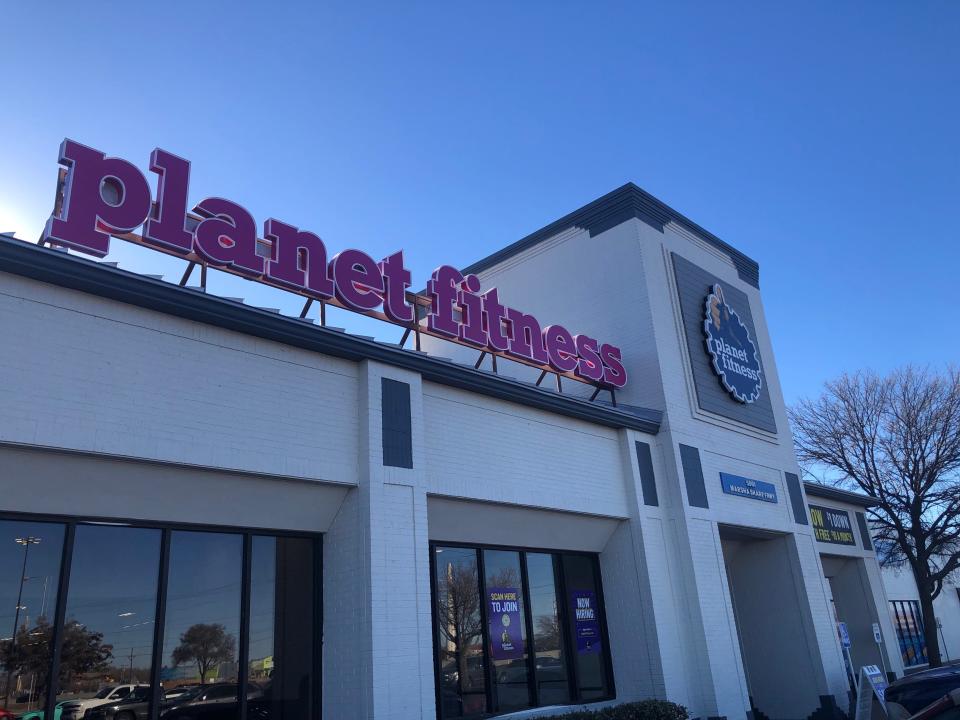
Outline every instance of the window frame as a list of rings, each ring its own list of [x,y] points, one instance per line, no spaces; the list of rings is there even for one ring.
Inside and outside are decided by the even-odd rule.
[[[63,526],[64,534],[59,571],[59,582],[54,607],[48,686],[43,711],[46,716],[58,702],[56,678],[59,674],[61,643],[65,618],[76,528],[85,525],[126,527],[155,529],[161,531],[161,545],[158,566],[152,664],[150,685],[152,689],[147,720],[158,720],[163,693],[160,685],[169,565],[170,535],[176,531],[201,532],[241,535],[242,547],[241,625],[238,646],[238,720],[247,720],[249,626],[250,570],[253,536],[293,537],[312,540],[314,575],[312,606],[315,623],[312,646],[313,657],[312,710],[310,720],[322,720],[323,558],[323,534],[318,532],[197,523],[103,516],[71,515],[0,510],[0,521],[56,523]]]
[[[919,650],[923,654],[919,657],[924,661],[911,664],[904,663],[904,667],[910,669],[922,667],[929,665],[929,658],[924,631],[924,621],[921,610],[919,600],[910,599],[906,600],[889,600],[894,628],[896,633],[902,661],[904,660],[904,646],[910,646],[915,652]],[[913,631],[909,627],[909,622],[913,622]]]
[[[567,705],[586,705],[614,700],[617,695],[610,646],[599,553],[575,550],[453,541],[429,540],[431,607],[431,631],[435,694],[435,717],[440,720],[442,703],[440,675],[439,634],[436,612],[437,591],[436,564],[436,548],[445,548],[474,550],[476,559],[483,640],[483,655],[487,712],[462,716],[462,720],[480,720],[501,716],[510,713],[493,711],[493,668],[489,655],[487,604],[484,600],[486,592],[486,581],[483,550],[499,550],[519,553],[520,561],[522,590],[524,594],[524,624],[527,635],[528,657],[528,690],[533,703],[527,710],[542,707],[536,681],[534,638],[531,631],[533,620],[530,602],[527,572],[527,553],[550,555],[553,561],[558,620],[562,628],[561,638],[570,697]],[[597,604],[603,648],[603,669],[608,691],[604,697],[587,700],[581,699],[574,643],[569,630],[569,611],[565,595],[567,588],[562,559],[563,554],[586,557],[591,561],[597,593]]]

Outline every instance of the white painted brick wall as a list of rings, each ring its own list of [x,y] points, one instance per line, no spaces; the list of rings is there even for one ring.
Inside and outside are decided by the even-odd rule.
[[[355,484],[358,432],[355,364],[9,275],[0,273],[0,323],[6,339],[0,346],[0,441]]]
[[[683,693],[695,714],[738,714],[747,710],[745,681],[739,669],[739,651],[729,593],[717,591],[726,583],[717,523],[729,523],[794,534],[801,545],[810,542],[810,528],[793,522],[783,471],[798,472],[781,391],[759,291],[740,281],[732,262],[720,252],[670,223],[662,233],[636,219],[591,238],[586,231],[571,229],[480,274],[485,288],[497,285],[503,302],[536,315],[543,323],[560,322],[573,331],[609,338],[623,349],[631,380],[617,396],[621,401],[665,410],[664,426],[656,444],[662,451],[662,467],[657,472],[662,508],[641,510],[643,545],[651,586],[668,595],[675,606],[690,608],[682,622],[681,654],[660,642],[660,658],[667,690]],[[778,432],[775,436],[704,413],[696,405],[669,258],[673,250],[744,291],[749,297]],[[827,675],[820,690],[836,694],[845,677],[835,661],[836,643],[815,555],[804,558],[797,593],[811,613],[810,637]],[[680,442],[700,448],[710,509],[702,510],[688,507],[677,447]],[[781,501],[774,505],[727,496],[720,491],[719,471],[735,473],[774,483]],[[428,349],[466,361],[471,354],[429,341]],[[653,602],[658,619],[673,621],[667,602]],[[529,378],[532,374],[501,362],[501,369]],[[458,493],[467,492],[466,483],[447,482]],[[659,540],[667,528],[675,546]],[[670,581],[657,583],[657,575],[669,573]],[[664,529],[646,528],[651,523]]]
[[[619,438],[614,430],[528,408],[512,403],[428,383],[424,387],[425,427],[425,448],[428,460],[427,487],[430,493],[621,517],[628,516]]]

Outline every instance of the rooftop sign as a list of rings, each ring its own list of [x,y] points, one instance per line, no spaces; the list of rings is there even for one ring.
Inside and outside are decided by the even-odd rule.
[[[62,200],[47,223],[41,241],[102,257],[108,253],[111,235],[187,260],[296,293],[302,296],[376,318],[587,383],[613,389],[623,387],[628,379],[619,348],[583,334],[574,335],[561,325],[542,326],[534,316],[501,304],[496,287],[482,293],[479,278],[446,265],[436,268],[427,284],[427,296],[410,294],[411,272],[405,268],[401,250],[377,261],[360,250],[345,249],[330,258],[325,245],[318,235],[271,217],[264,222],[262,239],[253,216],[240,205],[221,197],[207,197],[188,211],[190,161],[158,148],[150,156],[150,171],[158,176],[155,202],[146,176],[133,164],[68,139],[61,144],[59,161],[66,169]]]

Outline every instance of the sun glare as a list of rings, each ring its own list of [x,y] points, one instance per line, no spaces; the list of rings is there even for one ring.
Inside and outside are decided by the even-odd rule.
[[[27,240],[35,240],[39,237],[45,218],[29,218],[27,214],[7,204],[0,204],[0,233],[6,234],[13,232],[17,238]]]

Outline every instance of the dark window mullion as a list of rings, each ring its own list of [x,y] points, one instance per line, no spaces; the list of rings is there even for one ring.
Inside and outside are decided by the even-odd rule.
[[[892,610],[894,618],[895,626],[896,631],[901,654],[905,667],[906,665],[906,658],[904,657],[904,642],[903,644],[904,629],[900,618],[896,600],[891,602]]]
[[[918,628],[912,602],[902,602],[902,611],[906,620],[906,626],[908,630],[910,642],[914,652],[915,664],[920,664],[923,658],[922,651],[922,647],[918,640],[918,636],[919,628]]]
[[[914,619],[914,626],[916,630],[916,634],[918,645],[919,656],[922,661],[927,653],[924,631],[923,619],[919,609],[919,602],[912,600],[910,609]]]
[[[527,552],[520,552],[521,590],[523,596],[524,618],[527,639],[526,652],[528,675],[528,701],[534,707],[540,707],[539,690],[535,667],[535,653],[530,589],[527,567]]]
[[[919,649],[917,645],[914,628],[911,624],[913,617],[907,602],[899,602],[900,612],[903,617],[903,623],[908,644],[913,652],[913,664],[917,664],[920,659]]]
[[[429,547],[429,556],[431,599],[431,617],[434,663],[435,698],[436,708],[435,718],[442,719],[442,713],[441,698],[442,694],[441,681],[441,659],[438,602],[439,604],[439,591],[436,576],[437,569],[436,556],[436,550],[437,546],[431,543]]]
[[[495,673],[489,650],[489,633],[486,597],[487,597],[485,568],[484,564],[483,549],[476,549],[478,584],[480,606],[482,641],[483,639],[482,660],[484,666],[486,681],[485,685],[487,706],[487,713],[494,713],[494,689]]]
[[[323,641],[323,602],[322,589],[323,567],[323,538],[319,536],[313,539],[314,565],[313,592],[314,600],[313,604],[314,608],[313,642],[314,651],[312,668],[314,677],[312,678],[313,702],[311,720],[319,720],[321,716],[322,700],[322,663]]]
[[[603,646],[603,671],[606,678],[606,696],[613,699],[616,695],[612,666],[612,654],[610,646],[605,608],[605,598],[603,590],[601,570],[598,557],[593,557],[592,562],[594,578],[594,585],[597,602],[598,621],[600,626]]]
[[[170,539],[171,529],[162,530],[155,615],[150,686],[151,690],[151,697],[149,715],[149,720],[158,720],[162,693],[161,680],[161,672],[163,661],[163,647],[169,567]]]
[[[240,637],[238,655],[238,720],[246,720],[247,714],[247,689],[249,669],[248,664],[249,646],[251,575],[252,536],[248,533],[243,535],[242,567],[240,609]]]
[[[566,585],[565,570],[563,560],[563,555],[553,555],[556,580],[556,591],[558,596],[557,605],[558,614],[562,629],[561,638],[566,659],[566,666],[571,702],[580,702],[579,680],[577,662],[577,658],[574,652],[575,644],[571,636],[574,631],[569,614],[566,599],[568,594]]]
[[[51,657],[45,702],[45,717],[54,717],[54,712],[57,701],[61,655],[61,639],[63,631],[75,535],[76,523],[71,522],[66,525],[60,563],[58,591],[56,602],[54,622],[51,638]],[[14,638],[18,629],[14,628]],[[9,673],[7,677],[9,683]]]

